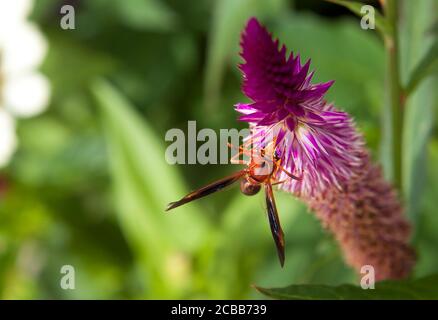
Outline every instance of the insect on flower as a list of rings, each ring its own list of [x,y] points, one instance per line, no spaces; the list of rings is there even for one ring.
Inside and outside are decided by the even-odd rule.
[[[221,190],[240,180],[240,189],[243,194],[250,196],[257,194],[263,186],[265,194],[267,213],[271,231],[276,247],[281,266],[284,265],[285,254],[284,253],[285,247],[284,234],[280,223],[273,192],[273,186],[281,184],[290,179],[300,180],[300,178],[287,171],[281,164],[282,159],[275,150],[275,142],[270,142],[260,149],[246,148],[246,144],[239,147],[239,151],[231,160],[232,163],[246,165],[246,168],[226,177],[211,183],[199,189],[188,194],[178,201],[169,203],[165,211],[167,211]],[[288,178],[279,182],[276,178],[279,172],[284,172]],[[248,156],[248,160],[235,159],[241,155]]]

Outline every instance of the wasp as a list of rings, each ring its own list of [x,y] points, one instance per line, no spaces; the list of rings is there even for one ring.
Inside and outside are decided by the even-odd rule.
[[[258,150],[252,149],[245,149],[243,145],[238,148],[239,152],[231,159],[231,163],[247,165],[245,168],[226,177],[211,183],[186,195],[178,201],[169,203],[166,209],[168,211],[211,194],[222,190],[240,180],[240,189],[243,194],[249,196],[256,195],[263,186],[265,193],[266,208],[271,231],[275,244],[281,267],[283,267],[285,258],[285,246],[284,233],[281,226],[278,214],[273,191],[273,186],[281,184],[290,179],[300,180],[301,178],[292,174],[281,165],[282,159],[275,150],[275,143],[273,142]],[[279,181],[275,178],[280,171],[284,172],[289,177],[285,180]],[[249,158],[247,161],[234,158],[243,154]],[[234,146],[229,144],[230,148]]]

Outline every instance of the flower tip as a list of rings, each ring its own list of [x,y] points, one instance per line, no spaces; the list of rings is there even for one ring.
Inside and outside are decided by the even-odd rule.
[[[242,35],[242,41],[241,41],[244,45],[245,41],[245,38],[252,39],[256,40],[261,34],[267,35],[270,39],[270,35],[266,28],[262,25],[256,17],[252,17],[248,19],[246,26]]]
[[[247,22],[246,29],[254,27],[261,27],[261,25],[257,18],[253,16],[249,18]]]
[[[320,84],[324,87],[325,91],[324,93],[330,89],[331,87],[335,82],[335,80],[331,80],[329,81],[328,81],[324,83]]]

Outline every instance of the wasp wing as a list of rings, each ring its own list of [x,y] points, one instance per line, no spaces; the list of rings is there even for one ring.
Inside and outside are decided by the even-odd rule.
[[[280,224],[280,222],[274,198],[272,186],[270,182],[264,184],[265,186],[265,195],[266,199],[267,211],[269,221],[272,235],[277,249],[277,251],[281,266],[283,267],[285,258],[285,247],[284,234]]]
[[[213,193],[221,190],[237,181],[246,174],[246,170],[241,170],[227,177],[221,179],[217,181],[211,183],[203,187],[188,194],[178,201],[169,203],[166,209],[166,211],[173,209],[182,205],[198,199],[204,197]]]

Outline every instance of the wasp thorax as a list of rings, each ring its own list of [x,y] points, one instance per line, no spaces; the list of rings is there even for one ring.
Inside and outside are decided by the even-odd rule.
[[[241,192],[246,195],[251,196],[256,194],[260,191],[261,187],[261,185],[257,183],[252,182],[247,178],[243,178],[241,181],[240,186]]]
[[[259,162],[254,162],[251,168],[250,169],[250,174],[251,178],[257,182],[262,183],[269,179],[273,171],[273,165],[272,161],[264,160],[263,160],[258,163]]]

